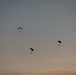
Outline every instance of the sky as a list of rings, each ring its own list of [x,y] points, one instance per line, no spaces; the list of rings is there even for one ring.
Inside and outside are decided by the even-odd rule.
[[[0,0],[0,72],[9,71],[38,71],[55,70],[76,70],[76,0]],[[18,29],[17,29],[20,25],[23,29],[21,32],[20,34]],[[34,48],[34,51],[31,55],[30,52],[30,47]],[[61,46],[58,46],[59,43],[56,41],[60,40],[62,41]]]

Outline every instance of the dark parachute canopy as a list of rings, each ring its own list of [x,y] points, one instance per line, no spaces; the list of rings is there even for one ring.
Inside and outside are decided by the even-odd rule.
[[[35,50],[32,48],[29,49],[31,50],[30,53],[31,53]]]
[[[18,27],[19,32],[20,34],[22,29],[23,31],[23,28],[22,27]]]
[[[62,43],[59,39],[57,42],[59,43],[59,47],[61,43]]]

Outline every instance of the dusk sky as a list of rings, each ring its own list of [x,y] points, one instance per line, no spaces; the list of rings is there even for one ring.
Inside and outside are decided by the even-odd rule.
[[[0,0],[0,72],[5,71],[10,71],[8,70],[15,71],[35,71],[58,70],[76,70],[76,0]],[[20,34],[18,29],[17,29],[20,25],[23,29],[21,32]],[[30,47],[34,48],[34,51],[31,55],[30,52]],[[59,45],[58,40],[60,40],[62,41],[61,46],[57,46]]]

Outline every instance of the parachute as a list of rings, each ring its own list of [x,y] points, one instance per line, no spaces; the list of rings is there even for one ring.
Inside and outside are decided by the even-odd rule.
[[[18,27],[19,32],[20,34],[22,29],[23,31],[23,28],[22,27]]]
[[[31,53],[35,50],[32,48],[29,49],[31,50],[30,53]]]
[[[56,42],[59,42],[59,47],[62,42],[59,40]]]

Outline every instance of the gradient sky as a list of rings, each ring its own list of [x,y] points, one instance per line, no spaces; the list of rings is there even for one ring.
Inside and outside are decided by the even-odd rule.
[[[40,70],[44,70],[63,69],[69,69],[76,70],[76,0],[0,0],[0,71],[10,71],[8,70],[15,71],[27,71]],[[20,34],[17,29],[19,26],[23,27],[23,30]],[[35,51],[31,54],[30,55],[29,48],[32,47],[33,47]],[[62,42],[61,46],[59,48],[57,41],[57,40],[61,40]]]

